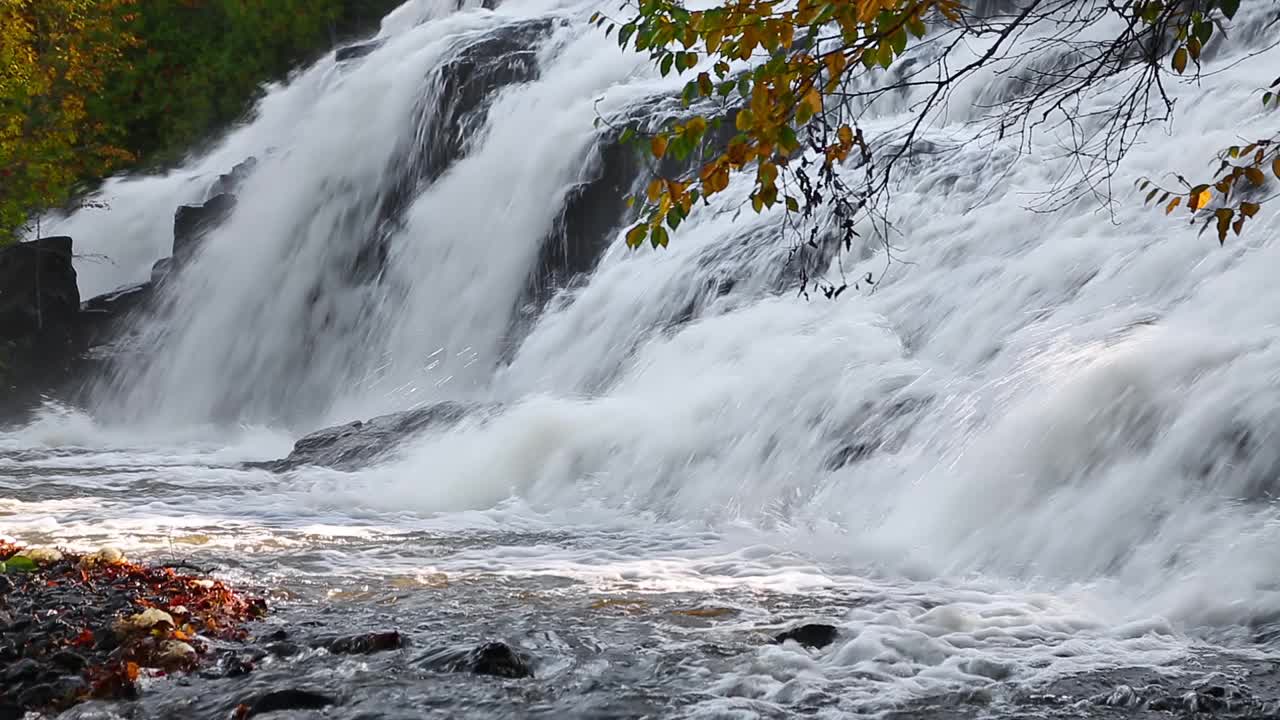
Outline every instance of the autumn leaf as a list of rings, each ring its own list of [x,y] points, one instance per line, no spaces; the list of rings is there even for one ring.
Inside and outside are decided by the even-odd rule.
[[[651,141],[651,151],[655,158],[661,159],[665,155],[668,145],[668,138],[662,134],[658,134],[653,137]]]
[[[1208,205],[1212,198],[1212,192],[1207,187],[1201,186],[1192,190],[1189,196],[1189,207],[1194,211],[1199,209]]]

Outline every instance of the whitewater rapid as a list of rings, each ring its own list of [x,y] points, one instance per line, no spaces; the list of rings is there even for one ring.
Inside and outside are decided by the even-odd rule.
[[[1086,195],[1049,214],[1034,202],[1068,168],[1049,150],[1018,153],[1015,141],[975,145],[970,110],[1006,82],[992,73],[969,78],[925,139],[955,151],[911,163],[892,202],[894,261],[873,238],[841,259],[846,277],[876,279],[833,300],[803,298],[780,276],[787,249],[778,214],[735,211],[749,189],[743,180],[683,225],[667,251],[629,251],[613,236],[591,275],[555,296],[527,328],[514,321],[527,281],[572,189],[594,178],[607,137],[594,118],[653,117],[680,86],[584,23],[592,7],[514,0],[491,9],[412,1],[384,21],[378,50],[351,64],[327,58],[268,91],[253,120],[175,173],[108,182],[109,211],[84,211],[53,226],[99,258],[78,261],[84,296],[145,279],[170,240],[174,205],[201,200],[211,178],[252,154],[260,159],[233,215],[184,273],[167,320],[137,328],[154,360],[106,383],[97,408],[54,410],[0,441],[14,499],[0,499],[0,532],[87,546],[105,540],[160,552],[175,536],[200,535],[210,547],[267,558],[319,547],[323,574],[346,562],[346,540],[407,534],[562,533],[571,540],[485,544],[438,556],[407,546],[361,546],[361,567],[390,572],[490,573],[574,578],[597,590],[625,583],[657,593],[756,588],[761,592],[879,597],[836,618],[846,639],[822,654],[769,646],[709,682],[721,698],[758,697],[785,709],[797,677],[814,686],[877,678],[854,692],[866,703],[1009,678],[1023,681],[1102,667],[1173,661],[1207,642],[1239,642],[1280,613],[1280,525],[1272,496],[1280,466],[1280,300],[1277,213],[1265,207],[1243,236],[1218,243],[1143,205],[1132,180],[1173,171],[1203,175],[1217,149],[1271,131],[1255,89],[1280,71],[1280,51],[1242,43],[1214,58],[1212,81],[1175,84],[1176,121],[1148,129],[1118,169],[1113,206]],[[495,89],[446,170],[418,186],[396,225],[380,226],[378,213],[407,157],[439,128],[422,104],[447,102],[432,70],[480,38],[542,20],[532,75]],[[280,476],[237,467],[238,461],[281,457],[301,431],[446,399],[499,402],[502,412],[410,441],[389,461],[354,473],[305,468]],[[353,242],[383,233],[389,256],[375,283],[348,280]],[[870,128],[897,128],[911,98],[888,101]],[[1242,8],[1241,26],[1260,21],[1262,4]],[[1107,89],[1090,99],[1099,108],[1117,101]]]

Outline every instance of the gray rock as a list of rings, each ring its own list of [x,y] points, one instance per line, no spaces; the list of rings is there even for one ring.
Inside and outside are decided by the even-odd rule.
[[[406,440],[426,431],[451,427],[468,415],[494,409],[492,405],[485,406],[446,401],[413,410],[385,415],[364,422],[359,421],[314,432],[298,440],[289,456],[282,460],[248,465],[278,472],[304,466],[318,466],[349,470],[365,466],[385,455]]]
[[[210,232],[230,217],[236,204],[236,197],[228,192],[213,196],[202,205],[188,205],[180,206],[175,213],[173,256],[175,263],[180,265],[197,251],[201,243]]]

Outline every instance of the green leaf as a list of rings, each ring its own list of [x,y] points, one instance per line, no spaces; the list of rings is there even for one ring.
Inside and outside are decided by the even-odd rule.
[[[1202,44],[1207,43],[1212,36],[1214,28],[1213,23],[1207,20],[1203,20],[1195,24],[1195,37]]]
[[[618,39],[619,45],[625,46],[628,40],[635,32],[637,28],[634,23],[628,23],[619,29]]]
[[[892,44],[884,43],[879,48],[877,54],[877,60],[881,67],[887,69],[892,63],[894,55]]]
[[[799,148],[799,142],[794,129],[789,126],[783,126],[780,131],[779,138],[779,145],[789,153],[793,152]]]
[[[683,210],[678,204],[669,210],[666,216],[666,221],[668,225],[673,231],[677,229],[683,219]]]
[[[38,567],[36,563],[29,558],[22,556],[15,556],[5,562],[5,572],[10,572],[14,571],[25,572],[35,571]]]
[[[650,240],[651,244],[654,248],[661,247],[667,247],[669,240],[667,230],[658,224],[652,228]]]
[[[890,39],[890,42],[895,54],[900,54],[905,50],[908,39],[906,29],[900,26]]]
[[[806,103],[802,102],[796,107],[795,120],[798,125],[806,125],[812,117],[812,108]]]
[[[660,63],[659,67],[661,75],[664,77],[668,75],[674,62],[674,55],[669,53],[664,55]]]
[[[629,141],[634,137],[635,133],[634,129],[629,126],[624,129],[619,138],[619,142],[623,144],[627,143]]]
[[[1239,0],[1221,0],[1220,7],[1224,14],[1228,19],[1233,18],[1238,10],[1240,4]]]

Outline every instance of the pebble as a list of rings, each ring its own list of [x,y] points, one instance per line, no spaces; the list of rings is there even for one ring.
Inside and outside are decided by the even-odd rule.
[[[63,559],[63,554],[58,550],[50,548],[33,547],[35,548],[27,548],[16,553],[13,557],[25,557],[38,564],[46,564],[58,562]]]
[[[120,622],[118,629],[122,634],[137,631],[146,631],[164,623],[173,628],[175,624],[171,615],[165,611],[155,608],[149,608]]]

